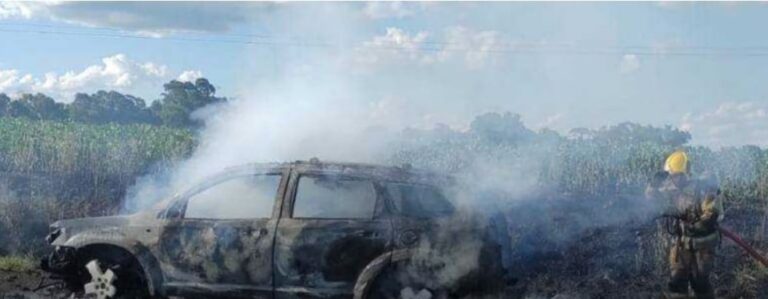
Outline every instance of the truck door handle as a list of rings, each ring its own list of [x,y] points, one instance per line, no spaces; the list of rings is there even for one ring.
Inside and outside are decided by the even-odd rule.
[[[419,235],[417,231],[411,230],[407,230],[403,232],[402,233],[399,237],[400,242],[404,245],[409,246],[415,244],[419,239]]]

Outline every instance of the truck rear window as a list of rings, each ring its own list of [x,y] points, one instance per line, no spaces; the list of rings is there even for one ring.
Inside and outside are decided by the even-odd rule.
[[[441,191],[437,188],[433,186],[412,184],[396,183],[386,183],[385,187],[399,214],[406,217],[423,218],[430,218],[451,215],[454,211],[454,207]]]

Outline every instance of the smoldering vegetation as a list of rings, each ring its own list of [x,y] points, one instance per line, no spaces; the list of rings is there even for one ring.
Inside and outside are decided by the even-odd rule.
[[[765,248],[766,192],[766,150],[752,146],[714,150],[708,148],[685,146],[691,136],[672,128],[657,128],[626,123],[594,130],[574,129],[568,137],[546,130],[535,132],[527,129],[515,115],[490,113],[476,118],[468,131],[462,132],[443,127],[432,130],[410,130],[403,133],[407,139],[390,158],[393,164],[405,163],[455,174],[469,190],[464,204],[490,216],[500,211],[507,224],[505,232],[511,238],[505,263],[509,269],[513,283],[507,296],[519,298],[655,298],[666,285],[668,236],[662,229],[663,221],[657,218],[661,210],[644,199],[643,190],[654,174],[661,169],[666,155],[678,148],[685,148],[692,160],[692,174],[712,173],[718,176],[726,211],[723,225],[736,230],[758,248]],[[760,298],[766,281],[765,269],[726,239],[721,243],[713,282],[720,298]]]

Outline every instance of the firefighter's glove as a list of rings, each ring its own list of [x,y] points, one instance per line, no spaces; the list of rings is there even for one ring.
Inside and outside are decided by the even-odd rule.
[[[712,232],[712,228],[709,224],[704,221],[696,221],[687,226],[686,227],[686,228],[690,234],[695,236],[698,235],[704,235],[709,233]]]

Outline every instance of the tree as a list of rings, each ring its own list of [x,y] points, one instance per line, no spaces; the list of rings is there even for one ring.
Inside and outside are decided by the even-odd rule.
[[[150,109],[165,125],[177,127],[198,127],[202,125],[199,120],[192,119],[191,115],[195,110],[211,104],[225,102],[226,98],[215,96],[216,89],[206,78],[198,78],[195,83],[187,82],[182,82],[174,80],[164,84],[164,91],[162,99],[153,103]]]
[[[13,117],[24,117],[36,120],[63,120],[67,117],[64,105],[62,103],[58,103],[51,98],[41,93],[35,94],[23,94],[17,99],[9,102],[6,109],[6,115]]]
[[[518,143],[522,141],[528,140],[534,136],[534,132],[525,127],[520,118],[520,115],[507,112],[502,115],[498,113],[487,113],[476,117],[470,124],[470,133],[484,140],[496,143]]]
[[[91,123],[108,123],[112,122],[125,124],[130,123],[158,123],[157,119],[147,107],[143,99],[129,95],[125,95],[114,91],[100,91],[91,95],[80,93],[76,94],[75,99],[68,107],[69,117],[75,121]]]
[[[5,94],[4,93],[0,93],[0,117],[6,116],[6,112],[10,103],[11,99]]]
[[[592,139],[598,140],[602,140],[620,143],[638,143],[647,142],[664,145],[669,145],[675,147],[681,146],[688,142],[691,137],[690,133],[668,126],[661,127],[645,126],[638,124],[629,122],[625,122],[613,126],[601,128],[597,130],[591,130]]]
[[[113,91],[99,91],[93,94],[78,93],[72,103],[68,104],[59,103],[44,94],[23,94],[17,99],[10,99],[6,94],[0,94],[0,117],[22,117],[37,120],[71,120],[80,122],[101,124],[106,123],[134,123],[163,124],[168,126],[194,128],[199,127],[203,124],[191,116],[194,111],[211,104],[226,102],[226,98],[215,96],[216,89],[206,78],[199,78],[193,83],[173,80],[165,84],[161,99],[153,102],[149,108],[142,98]]]

